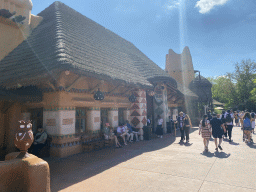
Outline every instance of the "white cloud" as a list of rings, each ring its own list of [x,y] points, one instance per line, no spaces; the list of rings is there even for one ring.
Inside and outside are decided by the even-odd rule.
[[[167,11],[170,11],[174,9],[179,7],[180,3],[177,1],[172,1],[174,0],[170,1],[170,0],[164,5],[164,9]]]
[[[203,14],[210,12],[210,10],[214,8],[215,6],[219,6],[223,5],[229,1],[230,0],[201,0],[197,1],[195,8],[196,7],[197,7],[201,10],[198,11]]]

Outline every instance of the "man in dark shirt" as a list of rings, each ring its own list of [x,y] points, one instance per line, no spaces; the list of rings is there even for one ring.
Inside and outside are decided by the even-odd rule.
[[[212,134],[215,140],[216,149],[214,150],[218,151],[218,147],[221,151],[222,149],[221,145],[222,141],[222,138],[224,126],[222,121],[219,119],[218,119],[216,114],[214,113],[213,112],[213,117],[211,121],[210,122],[210,123],[212,127]],[[219,145],[217,139],[219,138]]]

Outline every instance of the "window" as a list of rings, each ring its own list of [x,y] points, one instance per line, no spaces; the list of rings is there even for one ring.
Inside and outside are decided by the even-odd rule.
[[[86,108],[77,108],[76,111],[76,118],[75,129],[76,133],[84,133],[86,130]]]

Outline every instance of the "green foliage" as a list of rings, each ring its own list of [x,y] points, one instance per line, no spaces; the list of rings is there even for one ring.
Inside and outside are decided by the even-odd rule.
[[[207,79],[213,84],[212,89],[212,98],[220,102],[225,103],[225,108],[229,108],[250,109],[255,109],[256,99],[256,63],[249,59],[247,60],[243,60],[239,63],[234,64],[235,69],[233,73],[228,73],[224,76],[214,78],[212,77]]]
[[[235,86],[230,77],[231,76],[219,76],[221,77],[212,78],[208,78],[209,81],[213,84],[212,89],[212,98],[222,103],[225,103],[227,108],[233,105],[235,92]]]
[[[217,114],[222,114],[222,110],[214,109],[214,112]]]
[[[255,87],[254,87],[250,93],[251,94],[250,99],[250,101],[255,103],[256,101],[256,79],[254,79],[253,82]]]

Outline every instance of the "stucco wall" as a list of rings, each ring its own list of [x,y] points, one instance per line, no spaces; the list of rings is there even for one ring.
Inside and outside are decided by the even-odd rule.
[[[172,77],[177,81],[183,85],[185,85],[187,88],[189,84],[194,78],[194,70],[192,60],[192,58],[188,47],[185,47],[182,53],[180,54],[175,53],[174,51],[170,49],[168,54],[166,56],[166,65],[165,69],[170,75]]]
[[[22,24],[16,24],[12,21],[10,19],[6,19],[2,17],[0,17],[0,33],[1,31],[0,40],[0,60],[1,60],[7,55],[28,37],[32,29],[33,29],[41,22],[42,18],[37,16],[33,16],[33,23],[31,23],[31,18],[32,2],[29,0],[16,1],[14,0],[0,0],[0,9],[6,9],[10,11],[11,13],[16,12],[15,16],[19,16],[20,15],[26,17]]]

